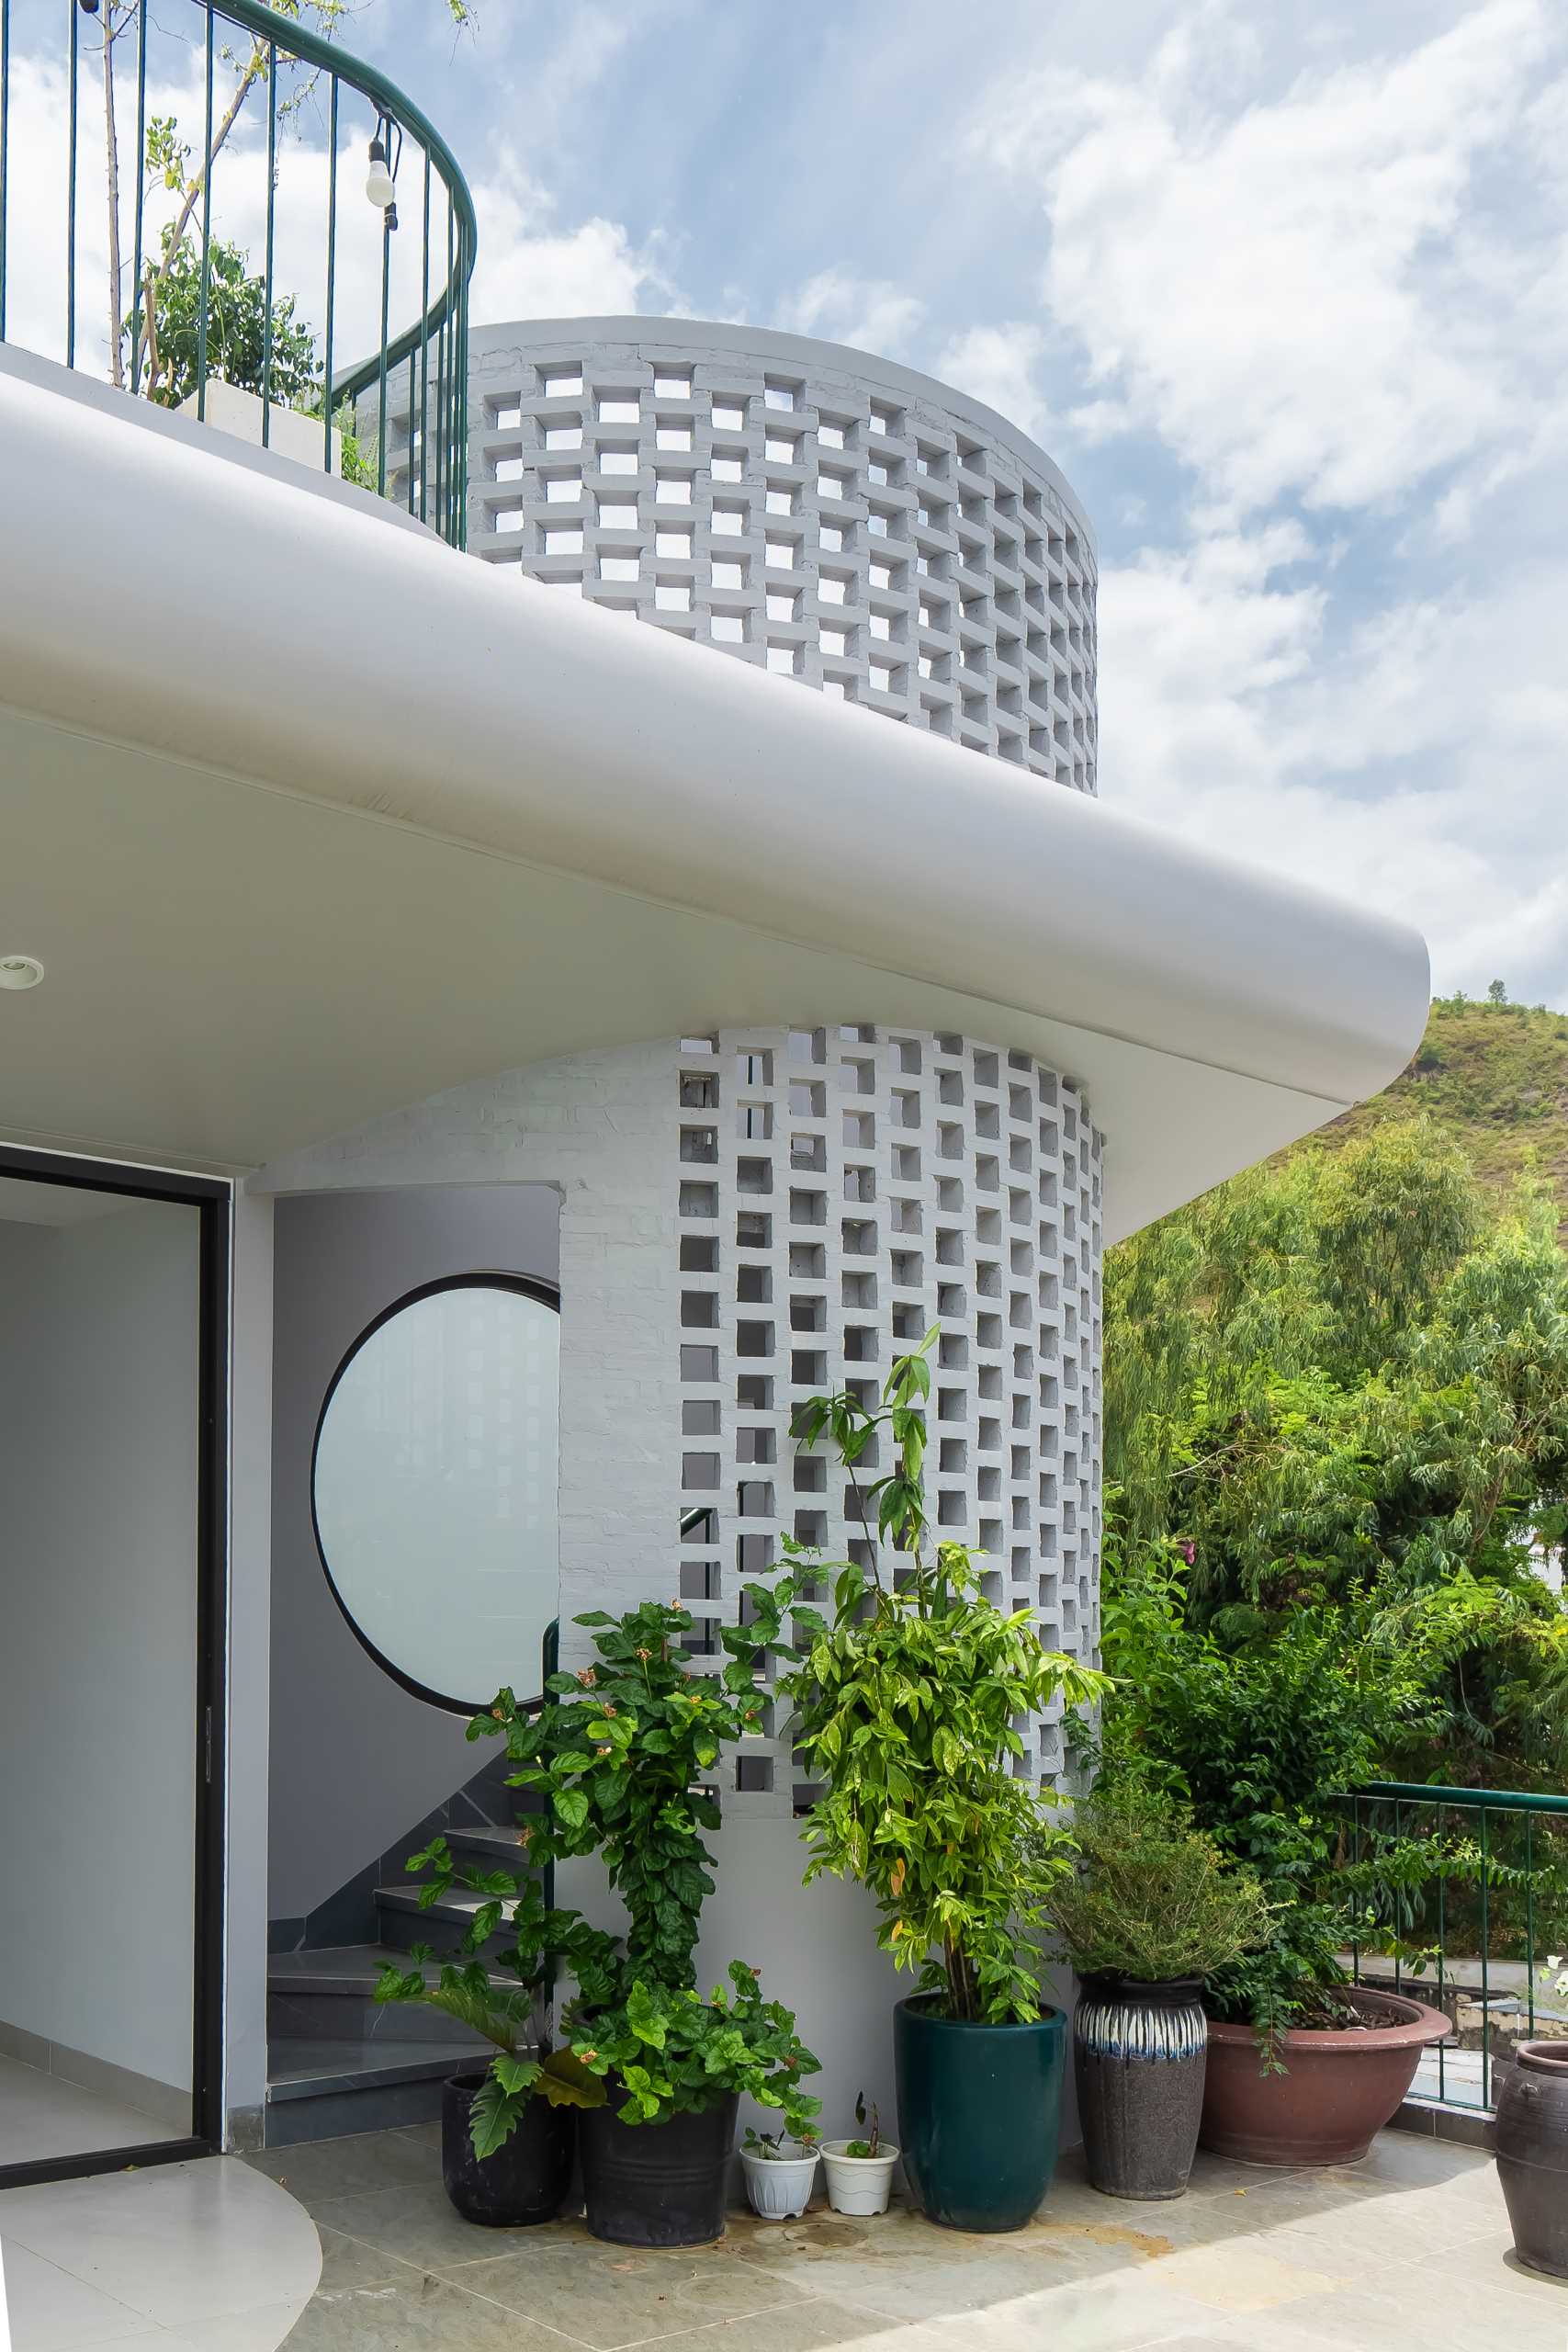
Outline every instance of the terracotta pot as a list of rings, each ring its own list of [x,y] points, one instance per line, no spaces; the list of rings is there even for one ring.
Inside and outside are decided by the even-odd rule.
[[[1290,2030],[1279,2038],[1279,2052],[1287,2072],[1264,2074],[1258,2040],[1250,2025],[1211,2021],[1201,2144],[1214,2153],[1258,2165],[1320,2165],[1354,2162],[1366,2154],[1376,2132],[1389,2121],[1409,2089],[1422,2050],[1450,2035],[1452,2024],[1443,2013],[1399,1996],[1347,1986],[1346,1997],[1368,2022],[1365,2028]]]
[[[1529,2267],[1561,2278],[1568,2277],[1568,2051],[1562,2042],[1526,2042],[1516,2047],[1514,2066],[1498,2069],[1498,2093],[1494,2138],[1498,2169],[1518,2259]]]

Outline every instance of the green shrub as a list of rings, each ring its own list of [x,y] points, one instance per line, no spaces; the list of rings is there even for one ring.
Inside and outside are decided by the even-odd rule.
[[[1256,1873],[1229,1862],[1213,1838],[1193,1827],[1190,1813],[1167,1791],[1134,1781],[1103,1787],[1074,1811],[1073,1831],[1081,1860],[1077,1874],[1047,1889],[1043,1913],[1079,1976],[1108,1973],[1156,1983],[1211,1976],[1272,1940],[1274,1920]]]

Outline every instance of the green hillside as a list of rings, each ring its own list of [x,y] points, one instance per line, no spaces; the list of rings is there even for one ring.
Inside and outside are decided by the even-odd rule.
[[[1551,1183],[1568,1227],[1568,1014],[1506,1003],[1435,999],[1423,1044],[1405,1071],[1381,1096],[1352,1110],[1296,1149],[1341,1143],[1392,1120],[1424,1112],[1463,1148],[1483,1182],[1505,1195],[1522,1173],[1534,1172]]]

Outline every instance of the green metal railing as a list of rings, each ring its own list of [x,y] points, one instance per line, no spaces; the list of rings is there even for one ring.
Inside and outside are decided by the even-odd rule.
[[[1428,2064],[1436,2080],[1418,2078],[1413,2096],[1472,2111],[1490,2112],[1495,2104],[1495,2066],[1508,2060],[1514,2042],[1555,2030],[1568,2037],[1568,2001],[1543,1979],[1542,1961],[1552,1941],[1568,1952],[1568,1795],[1374,1781],[1348,1795],[1350,1860],[1357,1865],[1374,1857],[1380,1838],[1430,1844],[1431,1875],[1392,1903],[1390,1921],[1404,1951],[1389,1960],[1374,1962],[1359,1948],[1351,1953],[1356,1981],[1371,1976],[1456,2015],[1461,2005],[1479,2009],[1479,2047],[1470,2051],[1440,2042]]]
[[[226,289],[214,277],[224,183],[261,159],[239,136],[265,108],[265,188],[262,268],[249,278],[260,314],[260,345],[237,380],[260,399],[260,442],[270,447],[276,413],[300,404],[299,332],[288,302],[324,299],[324,331],[304,413],[321,417],[323,469],[337,470],[336,427],[352,428],[352,478],[397,501],[457,547],[466,539],[468,297],[478,240],[472,199],[456,158],[422,110],[383,74],[261,0],[170,0],[154,15],[151,0],[0,0],[0,338],[109,379],[130,394],[207,414],[209,384],[225,376],[227,354],[219,347]],[[340,207],[340,145],[378,139],[397,200],[380,209],[378,337],[368,356],[345,366],[339,356],[346,205]],[[278,194],[283,143],[310,107],[326,137],[320,234],[306,287],[280,274]],[[158,380],[160,304],[168,299],[161,229],[176,223],[196,279],[194,346],[180,375]],[[200,79],[200,125],[169,182],[160,171],[158,96],[195,64]],[[87,269],[107,269],[107,331],[98,339],[85,332]],[[417,237],[418,310],[411,323],[393,329],[393,284],[412,285],[407,245]],[[64,252],[56,274],[60,221],[51,187],[57,146]],[[35,263],[25,316],[17,300],[19,259]],[[13,159],[24,102],[28,184]],[[374,298],[367,250],[352,290]],[[299,246],[299,207],[289,213],[289,247]],[[134,119],[134,168],[120,168]],[[229,28],[247,37],[236,51]]]

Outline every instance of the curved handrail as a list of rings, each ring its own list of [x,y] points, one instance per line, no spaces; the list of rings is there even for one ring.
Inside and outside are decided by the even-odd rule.
[[[196,0],[196,4],[290,51],[301,61],[329,73],[358,91],[416,139],[435,164],[461,228],[452,273],[423,317],[387,346],[339,379],[333,390],[351,400],[378,380],[383,366],[389,371],[410,356],[417,345],[434,335],[456,312],[473,270],[477,251],[477,216],[466,178],[450,147],[421,108],[386,74],[296,20],[283,16],[265,0]]]
[[[195,353],[180,362],[198,419],[207,419],[210,330],[219,315],[211,277],[215,166],[248,91],[258,81],[265,90],[266,205],[261,358],[254,387],[261,396],[261,444],[272,447],[273,417],[301,388],[275,372],[275,328],[288,322],[293,305],[276,308],[275,282],[280,64],[325,79],[330,104],[324,230],[326,307],[318,403],[304,412],[320,417],[323,469],[339,471],[387,495],[390,476],[400,477],[393,493],[454,546],[464,542],[467,500],[468,288],[477,254],[477,222],[471,193],[452,150],[420,107],[389,76],[267,0],[190,0],[203,25],[206,126],[197,174],[183,182],[175,231],[180,241],[199,205],[200,289],[195,314]],[[166,383],[157,389],[156,296],[170,265],[149,265],[144,245],[149,36],[176,37],[153,18],[151,0],[129,0],[119,25],[101,17],[109,201],[109,371],[113,381],[140,395],[142,360],[150,355],[148,397],[178,398],[172,362]],[[409,222],[420,243],[418,316],[394,335],[389,318],[396,212],[389,203],[382,223],[378,335],[369,355],[340,368],[334,355],[341,97],[345,93],[412,149],[422,168],[423,222]],[[64,55],[69,97],[64,121],[66,251],[62,279],[65,366],[77,367],[79,94],[82,85],[81,26],[97,16],[96,0],[67,0]],[[122,213],[112,43],[132,24],[137,164],[130,225]],[[6,339],[10,73],[12,0],[0,0],[0,341]],[[250,46],[249,62],[236,56],[237,86],[220,124],[216,117],[214,67],[222,26],[237,30]],[[374,442],[339,441],[335,419],[375,389]],[[124,255],[134,294],[131,318],[120,325]],[[406,369],[406,405],[389,379]],[[388,423],[407,443],[389,456]],[[128,381],[118,346],[127,334],[130,342]],[[298,373],[298,354],[286,349],[285,365]],[[134,226],[128,248],[121,241],[123,225]]]

